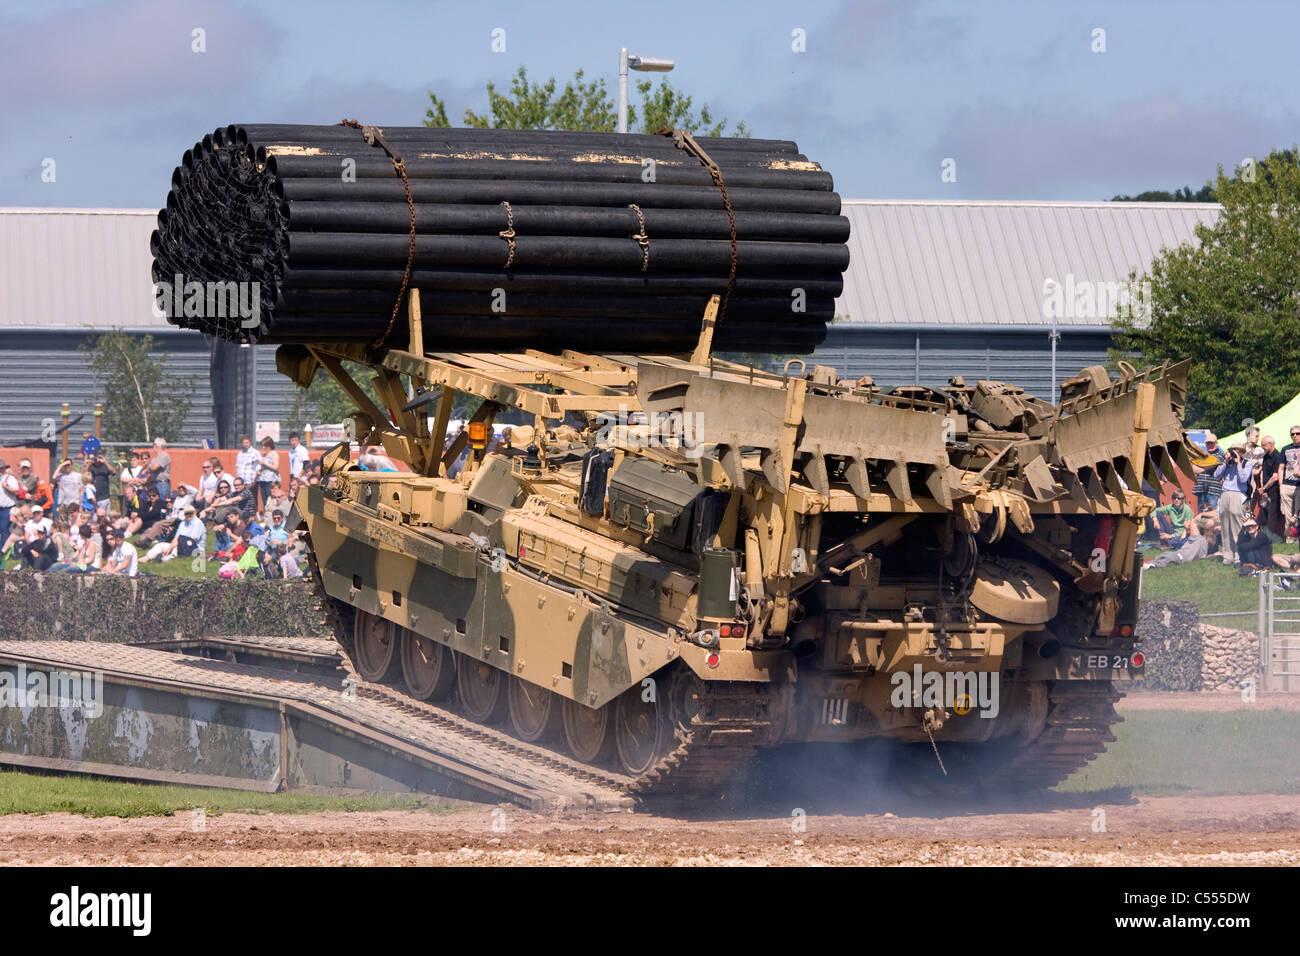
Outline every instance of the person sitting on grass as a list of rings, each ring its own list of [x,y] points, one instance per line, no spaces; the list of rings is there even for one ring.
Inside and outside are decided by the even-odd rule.
[[[198,520],[193,504],[184,509],[182,517],[169,541],[157,541],[144,556],[146,561],[158,560],[165,562],[177,557],[190,557],[201,551],[206,535],[206,527]]]
[[[25,501],[12,508],[10,515],[10,533],[0,544],[0,569],[4,568],[7,560],[21,557],[19,548],[28,542],[26,526],[31,519],[33,509]]]
[[[1271,540],[1268,535],[1259,525],[1256,519],[1248,514],[1245,519],[1237,540],[1237,552],[1241,562],[1239,572],[1240,576],[1252,576],[1270,568],[1274,565]]]
[[[1144,563],[1143,568],[1164,567],[1174,564],[1181,564],[1207,557],[1210,552],[1211,540],[1209,535],[1217,531],[1217,519],[1210,517],[1198,517],[1185,522],[1184,526],[1185,536],[1180,547],[1175,551],[1168,551],[1159,555],[1153,560]]]
[[[262,550],[265,545],[265,539],[264,535],[253,536],[249,530],[245,529],[241,536],[244,549],[237,559],[237,566],[241,577],[259,570],[261,566],[261,556]]]
[[[98,573],[120,575],[135,578],[138,574],[138,557],[136,548],[124,539],[122,532],[116,528],[110,527],[106,533],[106,548],[111,552]]]
[[[145,503],[130,514],[123,532],[125,537],[130,537],[142,531],[147,539],[151,540],[163,531],[167,518],[167,509],[156,487],[151,487],[147,490]]]
[[[289,536],[285,523],[284,511],[276,508],[271,514],[271,519],[265,533],[269,541],[274,544],[287,544]]]
[[[277,511],[283,514],[288,512],[288,508],[291,503],[288,495],[283,488],[281,482],[275,481],[272,485],[267,508],[264,512],[268,517],[273,513]]]
[[[76,549],[72,556],[50,567],[50,571],[77,573],[83,573],[98,569],[101,565],[100,541],[96,538],[94,526],[84,521],[78,528]]]
[[[224,479],[218,483],[213,500],[199,512],[199,517],[207,523],[219,526],[225,524],[228,514],[238,514],[240,499],[232,493],[232,485]]]
[[[1162,547],[1177,547],[1182,543],[1187,523],[1195,517],[1191,507],[1187,504],[1184,492],[1180,490],[1174,490],[1170,504],[1156,509],[1152,516],[1154,535],[1159,541]]]
[[[279,549],[280,576],[286,579],[295,579],[300,578],[304,575],[299,562],[299,555],[296,548],[289,547]]]
[[[42,524],[38,524],[34,530],[32,540],[22,546],[21,552],[24,567],[36,571],[46,571],[58,561],[58,547],[51,537],[48,529]]]
[[[210,556],[214,559],[229,559],[240,542],[242,532],[245,528],[245,523],[235,512],[227,515],[225,522],[215,527],[214,532],[214,553]]]

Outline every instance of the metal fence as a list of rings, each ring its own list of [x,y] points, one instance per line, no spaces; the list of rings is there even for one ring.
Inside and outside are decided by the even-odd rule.
[[[1269,689],[1291,689],[1293,684],[1300,680],[1300,573],[1268,572],[1260,576],[1260,651],[1263,686]]]

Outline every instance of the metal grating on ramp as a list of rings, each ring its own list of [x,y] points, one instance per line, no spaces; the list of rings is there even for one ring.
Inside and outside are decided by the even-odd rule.
[[[504,749],[489,729],[423,714],[418,707],[397,703],[368,686],[135,646],[45,641],[0,643],[0,687],[13,686],[21,664],[26,673],[82,672],[103,678],[102,715],[92,715],[73,704],[26,708],[0,698],[0,763],[105,773],[138,778],[266,789],[332,788],[410,790],[488,801],[508,800],[533,809],[616,809],[633,805],[613,775],[574,772],[548,752],[516,741]]]

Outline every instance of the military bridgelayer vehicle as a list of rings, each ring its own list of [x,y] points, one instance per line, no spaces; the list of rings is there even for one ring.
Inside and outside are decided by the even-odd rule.
[[[886,389],[793,359],[780,375],[721,360],[718,350],[808,353],[824,338],[848,262],[849,226],[830,175],[789,141],[540,131],[379,128],[347,120],[337,126],[230,126],[217,129],[184,154],[151,242],[159,300],[173,322],[234,343],[279,343],[278,368],[305,388],[323,368],[356,403],[353,440],[378,444],[410,471],[363,470],[342,444],[324,457],[324,482],[302,489],[295,506],[310,535],[316,574],[344,647],[362,681],[401,683],[412,697],[562,751],[635,791],[717,792],[758,749],[829,741],[867,748],[876,739],[927,757],[934,772],[1034,787],[1052,785],[1105,748],[1118,684],[1141,679],[1144,658],[1136,648],[1138,527],[1152,505],[1141,488],[1192,468],[1182,427],[1187,366],[1085,370],[1062,385],[1054,405],[998,380]],[[468,425],[447,444],[453,408],[478,402]],[[496,418],[516,422],[508,445],[493,440]],[[344,362],[368,368],[376,403]]]
[[[696,792],[726,783],[758,749],[800,742],[890,740],[937,753],[936,771],[1035,788],[1054,784],[1106,748],[1119,684],[1140,680],[1144,661],[1137,642],[1138,529],[1152,505],[1140,487],[1191,468],[1181,426],[1187,365],[1124,370],[1116,380],[1097,366],[1064,383],[1056,406],[1003,382],[952,379],[946,388],[882,388],[795,361],[777,375],[711,357],[705,336],[693,357],[559,354],[426,354],[413,350],[281,346],[279,368],[303,384],[323,365],[357,402],[356,436],[411,466],[410,473],[361,470],[341,445],[324,458],[324,483],[303,489],[297,503],[341,640],[362,680],[402,683],[409,694],[631,776],[634,790]],[[471,421],[444,451],[445,432],[457,394],[483,399]],[[367,363],[388,409],[376,408],[340,362]],[[511,408],[533,420],[493,447],[492,419]],[[445,472],[464,453],[464,467],[452,478]]]

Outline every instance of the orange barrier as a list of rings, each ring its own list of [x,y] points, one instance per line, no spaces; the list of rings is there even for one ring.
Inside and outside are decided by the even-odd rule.
[[[221,463],[223,472],[232,476],[236,474],[236,461],[239,449],[200,449],[167,447],[166,451],[172,458],[171,472],[173,488],[180,483],[197,486],[202,473],[202,464],[215,456]],[[277,443],[280,463],[280,474],[283,485],[287,488],[289,475],[287,443],[281,446]],[[309,449],[309,460],[317,460],[330,449]],[[153,453],[153,446],[141,446],[133,451]],[[400,470],[408,470],[402,462],[394,462]],[[353,451],[352,460],[357,460],[359,452]]]
[[[51,477],[50,452],[44,448],[6,447],[0,447],[0,456],[10,467],[12,475],[18,476],[18,462],[23,459],[30,459],[34,471],[42,480],[49,481]]]

